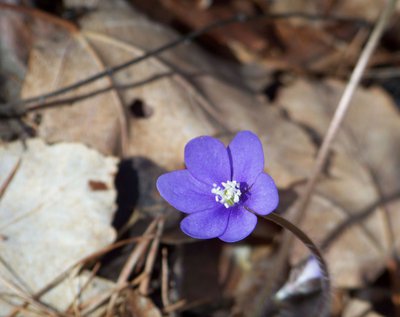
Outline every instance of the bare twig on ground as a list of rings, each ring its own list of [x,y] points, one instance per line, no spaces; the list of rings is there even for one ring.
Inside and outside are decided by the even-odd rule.
[[[130,243],[137,242],[148,239],[149,240],[154,237],[151,235],[142,235],[144,236],[136,237],[117,242],[112,245],[106,247],[88,256],[83,259],[72,265],[58,276],[51,282],[39,291],[32,295],[31,296],[31,300],[38,300],[47,293],[62,282],[68,275],[72,270],[78,266],[91,261],[115,249]],[[28,300],[26,303],[16,307],[13,310],[7,317],[15,317],[20,312],[24,310],[27,306]]]
[[[18,286],[12,282],[7,280],[1,274],[0,276],[0,280],[1,284],[5,286],[11,290],[14,294],[37,309],[45,315],[52,316],[52,317],[69,316],[60,312],[53,308],[42,303],[36,299],[35,299],[29,294],[28,294]]]
[[[161,236],[163,231],[165,219],[162,219],[158,222],[157,227],[157,231],[154,239],[151,245],[148,256],[147,256],[144,270],[145,276],[139,287],[139,292],[144,295],[148,295],[149,291],[149,285],[151,278],[151,273],[152,273],[159,245]]]
[[[184,307],[187,303],[185,299],[181,299],[183,300],[180,300],[175,303],[171,304],[168,306],[164,307],[163,311],[168,314],[170,314]]]
[[[96,296],[87,300],[83,303],[80,305],[81,313],[83,317],[88,315],[92,312],[97,309],[109,299],[113,294],[118,293],[122,291],[128,287],[134,287],[140,284],[143,279],[144,279],[145,275],[146,274],[142,273],[131,282],[129,283],[127,282],[117,287],[115,287],[108,291],[102,294]]]
[[[138,243],[131,253],[129,257],[121,271],[116,284],[117,288],[121,287],[121,285],[125,284],[129,277],[132,271],[140,257],[145,251],[150,243],[150,240],[144,240]],[[118,297],[119,292],[112,295],[107,308],[107,312],[106,316],[111,317],[114,306]],[[145,235],[152,234],[160,220],[161,219],[157,218],[148,226],[144,234]]]
[[[21,157],[16,163],[8,176],[5,180],[3,184],[0,184],[0,199],[1,199],[5,192],[7,188],[11,182],[15,175],[21,163]]]
[[[331,246],[333,242],[339,238],[343,234],[352,227],[358,224],[368,218],[377,208],[382,207],[386,204],[393,202],[400,199],[400,192],[396,192],[391,195],[387,195],[383,198],[373,203],[362,210],[358,212],[353,214],[351,217],[347,218],[330,231],[321,243],[320,246],[322,250],[325,250]]]
[[[78,315],[77,315],[79,304],[79,300],[83,292],[90,284],[92,282],[101,266],[99,262],[95,264],[95,265],[91,272],[89,277],[82,287],[81,286],[79,290],[77,293],[74,297],[73,301],[72,302],[66,311],[68,312],[74,309],[75,311],[74,310],[75,315],[80,316]]]
[[[167,248],[163,248],[162,251],[162,264],[161,285],[161,293],[162,301],[164,308],[169,306],[170,305],[169,296],[169,289],[168,284],[169,286],[169,280],[168,275],[169,277],[168,257],[168,252]]]

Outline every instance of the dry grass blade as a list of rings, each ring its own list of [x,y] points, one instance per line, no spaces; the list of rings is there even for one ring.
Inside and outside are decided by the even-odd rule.
[[[162,292],[162,301],[164,308],[169,306],[170,304],[168,290],[168,277],[169,273],[168,260],[168,250],[164,247],[162,250],[162,274],[161,278],[162,278],[161,284]]]
[[[44,295],[61,283],[68,275],[72,270],[78,266],[91,261],[115,249],[130,243],[138,242],[146,239],[150,240],[153,236],[149,235],[150,236],[142,235],[144,236],[136,237],[117,242],[94,253],[88,256],[74,264],[65,271],[63,272],[56,278],[42,289],[34,294],[29,298],[32,300],[38,300]],[[14,310],[6,317],[15,317],[20,312],[24,311],[29,301],[25,301],[26,303],[14,308]]]
[[[81,312],[80,312],[82,316],[86,316],[90,314],[92,312],[97,309],[112,296],[112,295],[121,291],[128,287],[133,287],[139,285],[144,278],[146,274],[142,273],[132,281],[133,282],[127,283],[127,282],[118,287],[116,287],[109,291],[98,296],[89,299],[85,302],[80,305]]]
[[[147,257],[145,267],[144,269],[145,277],[141,283],[139,287],[139,292],[144,295],[147,295],[149,292],[149,285],[151,277],[151,275],[154,265],[160,241],[161,236],[163,231],[165,220],[162,218],[158,223],[157,227],[157,231],[154,239],[151,245],[149,253]]]
[[[68,316],[59,312],[53,308],[45,305],[40,302],[32,297],[30,294],[27,294],[22,290],[18,286],[4,278],[4,277],[0,275],[0,280],[3,285],[7,287],[15,294],[26,302],[28,303],[34,307],[45,315],[55,317],[64,316]]]
[[[74,314],[80,317],[78,308],[79,306],[79,300],[83,292],[90,284],[93,280],[101,266],[100,263],[96,263],[94,267],[90,273],[90,275],[86,282],[84,283],[75,296],[74,299],[71,304],[67,310],[67,312],[74,310]]]
[[[149,240],[144,240],[139,243],[136,246],[133,250],[125,264],[121,272],[117,281],[116,287],[117,289],[126,283],[132,271],[140,257],[144,253],[148,246],[150,242]],[[107,308],[107,312],[106,316],[111,317],[114,306],[118,297],[119,291],[112,295],[109,303]],[[156,217],[148,227],[143,235],[151,234],[155,229],[160,219]]]
[[[163,311],[168,314],[170,314],[184,307],[187,303],[185,299],[181,299],[183,300],[180,300],[175,303],[168,305],[170,306],[165,307]]]
[[[23,287],[27,293],[30,293],[31,291],[30,287],[26,284],[26,283],[13,268],[1,255],[0,257],[0,262],[2,265],[8,272],[19,285]]]
[[[3,184],[1,184],[0,189],[0,199],[4,194],[7,188],[11,182],[17,171],[20,165],[21,161],[21,159],[20,158],[14,166],[7,178],[5,180]]]

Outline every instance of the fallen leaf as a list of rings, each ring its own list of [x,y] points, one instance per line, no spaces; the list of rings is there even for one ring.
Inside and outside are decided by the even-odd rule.
[[[0,232],[8,238],[0,242],[0,251],[2,262],[0,269],[0,277],[23,288],[27,294],[35,294],[80,260],[112,242],[116,235],[110,224],[114,213],[116,193],[113,184],[117,161],[114,157],[104,157],[97,152],[82,145],[70,143],[47,145],[40,139],[30,139],[25,150],[20,142],[11,143],[0,147],[0,175],[7,175],[10,171],[10,163],[20,158],[22,162],[0,201]],[[75,293],[69,290],[75,288],[66,282],[56,293],[51,292],[43,297],[44,301],[60,309],[66,308],[72,302]],[[108,190],[92,191],[88,183],[90,179],[96,179],[107,185]],[[11,307],[3,300],[0,305],[0,311],[7,314]],[[1,292],[14,293],[4,283],[0,283]],[[76,269],[70,278],[78,283],[74,278],[77,273]],[[16,305],[20,300],[12,299]]]
[[[303,221],[303,229],[319,242],[325,241],[326,258],[332,272],[335,285],[343,287],[361,286],[366,278],[373,279],[379,271],[383,269],[386,257],[390,255],[392,245],[397,245],[400,238],[395,229],[400,225],[400,219],[397,212],[399,203],[393,195],[400,192],[400,147],[400,118],[392,100],[382,89],[375,87],[358,89],[335,142],[325,174],[321,179],[306,217]],[[326,131],[344,87],[343,83],[336,81],[314,81],[299,80],[283,90],[278,100],[279,104],[287,111],[291,120],[311,131],[321,140]],[[346,222],[350,222],[351,226],[342,228],[343,233],[327,239]],[[393,228],[395,236],[391,239],[389,227]],[[383,203],[381,199],[390,201]]]
[[[266,149],[267,167],[280,187],[286,188],[303,179],[312,165],[315,148],[306,133],[284,118],[280,110],[256,99],[240,82],[239,73],[221,61],[217,61],[195,46],[191,45],[173,49],[158,57],[150,58],[113,76],[111,81],[115,84],[133,88],[121,90],[118,95],[127,115],[132,105],[145,105],[152,109],[149,116],[142,117],[135,115],[127,119],[131,127],[124,154],[130,156],[142,156],[169,170],[183,167],[183,149],[188,140],[200,135],[217,135],[231,137],[238,130],[250,129],[259,134]],[[30,54],[29,68],[23,91],[23,97],[31,97],[71,83],[102,69],[128,60],[135,56],[142,56],[145,51],[162,45],[177,37],[173,32],[161,28],[135,11],[124,2],[115,2],[99,1],[97,10],[81,19],[82,31],[57,25],[50,34],[37,33],[35,45]],[[109,94],[103,94],[82,101],[78,101],[70,107],[61,107],[41,111],[42,121],[38,126],[37,134],[50,142],[78,140],[105,153],[115,153],[121,129],[116,128],[124,119],[115,113],[121,104]],[[104,79],[100,82],[67,94],[69,97],[103,87],[108,80]],[[228,72],[235,82],[227,82],[222,79]],[[40,23],[54,23],[54,21],[40,20]],[[216,69],[215,63],[221,66]]]

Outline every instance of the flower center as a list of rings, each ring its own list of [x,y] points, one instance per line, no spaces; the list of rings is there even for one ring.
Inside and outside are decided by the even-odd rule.
[[[222,204],[227,208],[228,208],[239,202],[242,193],[240,189],[240,183],[239,183],[235,181],[225,181],[227,182],[222,182],[221,184],[223,188],[214,183],[211,192],[216,195],[215,197],[216,201]]]

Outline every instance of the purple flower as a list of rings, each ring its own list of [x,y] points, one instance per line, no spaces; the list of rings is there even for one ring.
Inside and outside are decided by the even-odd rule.
[[[207,136],[198,137],[188,142],[185,148],[185,162],[187,169],[171,172],[160,176],[157,181],[157,187],[162,197],[178,210],[188,214],[181,222],[181,231],[194,238],[203,239],[218,238],[227,242],[235,242],[245,238],[254,230],[258,217],[244,208],[248,207],[261,216],[271,213],[277,206],[279,201],[277,189],[271,177],[263,172],[264,166],[264,158],[262,145],[258,137],[250,131],[242,131],[237,134],[227,148],[217,139]]]

